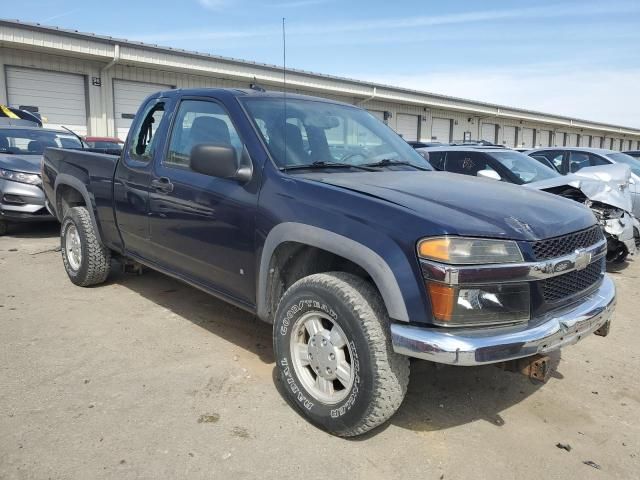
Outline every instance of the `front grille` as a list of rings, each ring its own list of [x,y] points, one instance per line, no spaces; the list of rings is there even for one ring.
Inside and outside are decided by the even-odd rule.
[[[585,269],[571,272],[544,280],[540,282],[543,297],[546,302],[554,302],[572,296],[593,286],[601,279],[603,271],[603,262],[599,260],[590,264]]]
[[[533,242],[532,247],[536,260],[542,260],[554,258],[570,254],[579,248],[584,248],[595,244],[602,240],[603,236],[601,228],[596,225],[588,229],[562,236],[539,241]]]

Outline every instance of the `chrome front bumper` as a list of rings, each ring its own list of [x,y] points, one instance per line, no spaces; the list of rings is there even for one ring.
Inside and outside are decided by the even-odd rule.
[[[408,356],[451,365],[470,366],[494,363],[531,356],[540,353],[546,353],[577,342],[598,329],[610,320],[616,304],[616,294],[614,282],[606,274],[600,288],[570,308],[549,313],[545,317],[522,325],[499,328],[477,328],[469,330],[438,328],[426,328],[395,323],[391,325],[392,343],[395,352]]]

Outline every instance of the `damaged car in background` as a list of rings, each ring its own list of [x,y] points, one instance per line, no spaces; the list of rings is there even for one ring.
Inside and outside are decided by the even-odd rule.
[[[632,214],[632,200],[629,188],[631,173],[627,165],[621,164],[586,167],[573,174],[564,175],[539,161],[519,152],[499,147],[481,146],[444,146],[417,149],[428,155],[429,161],[436,169],[449,172],[480,177],[517,184],[565,197],[587,205],[593,212],[604,231],[607,242],[607,260],[611,262],[623,262],[629,254],[634,254],[640,239],[640,225]]]

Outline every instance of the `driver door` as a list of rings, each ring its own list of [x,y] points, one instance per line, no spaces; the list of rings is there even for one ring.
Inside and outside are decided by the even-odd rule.
[[[210,98],[184,97],[177,109],[169,138],[168,148],[161,162],[156,162],[150,195],[150,232],[153,254],[157,263],[190,282],[236,299],[245,304],[253,304],[255,300],[255,219],[258,197],[250,182],[244,185],[232,178],[217,178],[193,171],[190,167],[190,154],[193,147],[200,144],[231,145],[239,158],[245,146],[224,105]]]

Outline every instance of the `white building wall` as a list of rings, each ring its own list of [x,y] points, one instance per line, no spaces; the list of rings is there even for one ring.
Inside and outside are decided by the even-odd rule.
[[[0,104],[8,104],[7,97],[7,91],[6,78],[5,67],[4,63],[5,59],[4,57],[0,55]]]
[[[89,117],[87,122],[89,134],[105,134],[101,117],[102,109],[100,105],[101,99],[100,87],[93,86],[91,81],[92,77],[100,77],[100,65],[83,59],[50,55],[42,53],[29,52],[20,50],[2,49],[0,56],[0,62],[6,66],[26,67],[52,71],[80,74],[86,77],[88,86],[87,98]],[[6,76],[3,68],[1,91],[3,104],[7,101],[7,90],[5,80]]]
[[[95,135],[115,135],[114,116],[113,79],[119,79],[168,85],[181,88],[216,87],[247,88],[255,76],[261,85],[269,89],[281,90],[281,72],[269,66],[220,60],[215,57],[206,58],[179,52],[161,52],[146,48],[127,45],[121,47],[119,62],[107,71],[100,71],[114,58],[114,46],[95,39],[67,38],[61,33],[57,35],[33,32],[31,38],[20,28],[9,29],[0,25],[0,42],[4,42],[0,52],[0,102],[6,103],[5,65],[26,67],[85,75],[87,82],[88,132]],[[472,103],[462,100],[433,97],[433,105],[446,103],[447,107],[424,106],[429,94],[398,93],[389,88],[379,87],[372,99],[362,101],[375,93],[367,84],[352,84],[340,79],[293,72],[287,76],[291,78],[290,91],[330,98],[381,112],[388,111],[391,115],[387,122],[391,128],[397,128],[398,114],[403,113],[419,116],[419,140],[427,141],[431,139],[433,117],[452,119],[453,125],[452,140],[462,140],[468,131],[472,139],[482,139],[481,123],[498,124],[498,143],[503,143],[505,126],[517,127],[519,144],[523,141],[522,129],[535,129],[535,145],[547,145],[546,131],[559,131],[583,136],[608,137],[602,146],[609,148],[608,139],[615,135],[602,130],[578,127],[560,126],[549,119],[549,123],[533,119],[534,114],[521,114],[517,110],[499,109],[500,114],[492,113],[496,109],[486,106],[475,106],[476,111],[460,111]],[[632,146],[638,144],[640,138],[623,131],[626,140],[633,138]],[[15,44],[24,44],[25,49],[7,48]],[[612,146],[620,148],[621,133]],[[93,78],[101,79],[101,87],[93,84]],[[151,67],[134,64],[155,62]],[[551,146],[558,145],[552,134]]]

